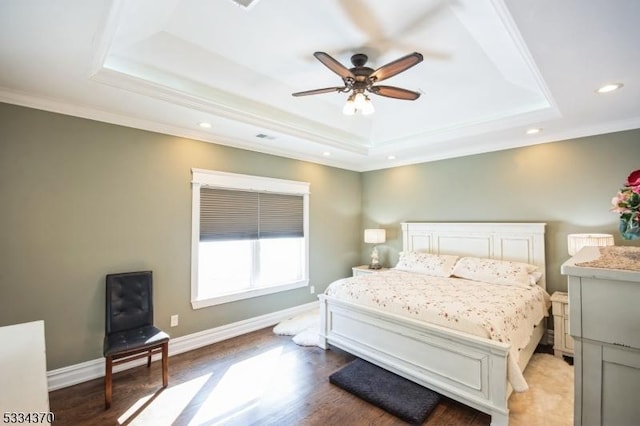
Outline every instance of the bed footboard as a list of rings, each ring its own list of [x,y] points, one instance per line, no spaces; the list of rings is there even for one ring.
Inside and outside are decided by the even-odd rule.
[[[507,358],[510,345],[480,338],[437,326],[432,325],[340,301],[325,295],[320,295],[321,315],[321,327],[320,346],[326,349],[332,345],[460,402],[492,416],[492,425],[508,425],[508,407]]]

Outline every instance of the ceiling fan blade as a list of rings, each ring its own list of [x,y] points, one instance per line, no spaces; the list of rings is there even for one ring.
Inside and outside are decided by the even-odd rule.
[[[347,90],[347,87],[329,87],[331,88],[327,88],[317,89],[305,91],[293,93],[292,95],[297,97],[299,96],[303,96],[319,94],[334,92],[341,92]]]
[[[409,90],[396,87],[392,86],[374,86],[369,89],[370,92],[378,95],[393,98],[405,100],[415,100],[420,97],[420,93]]]
[[[314,56],[327,67],[343,79],[350,78],[356,79],[355,78],[354,74],[347,68],[328,54],[324,52],[315,52]]]
[[[370,79],[378,82],[389,78],[401,72],[402,72],[419,63],[423,60],[423,55],[417,52],[414,52],[380,67],[377,69],[370,75]]]
[[[429,25],[430,20],[432,22],[441,14],[446,12],[450,5],[447,0],[438,0],[436,3],[426,7],[426,9],[421,13],[412,14],[413,19],[393,34],[393,39],[405,39],[409,37],[425,27],[425,25]]]
[[[378,19],[371,9],[364,0],[339,0],[338,3],[345,13],[347,17],[354,25],[358,29],[362,32],[364,36],[368,39],[369,43],[385,38],[385,32]]]

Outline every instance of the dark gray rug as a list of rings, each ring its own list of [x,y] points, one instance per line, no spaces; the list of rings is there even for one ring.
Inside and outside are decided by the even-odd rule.
[[[361,359],[357,359],[329,376],[329,382],[386,411],[411,424],[422,424],[440,401],[441,396],[433,391]]]

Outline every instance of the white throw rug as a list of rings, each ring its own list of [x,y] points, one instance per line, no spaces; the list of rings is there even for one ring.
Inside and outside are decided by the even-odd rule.
[[[562,359],[549,354],[541,353],[535,353],[532,357],[524,372],[524,376],[529,386],[529,390],[521,393],[513,392],[509,400],[510,413],[509,418],[511,426],[554,426],[573,425],[574,381],[574,368]],[[319,341],[318,336],[320,329],[320,323],[319,310],[317,309],[283,321],[273,328],[273,333],[280,335],[289,335],[294,336],[292,340],[300,346],[317,346]]]
[[[510,416],[510,425],[515,426],[551,426],[573,425],[574,391],[574,368],[562,359],[549,354],[541,353],[535,353],[532,357],[524,372],[524,376],[529,386],[529,391],[520,393],[512,393],[509,402]]]
[[[301,346],[318,346],[319,341],[320,319],[319,309],[315,309],[308,312],[283,321],[274,327],[273,332],[278,335],[288,335],[293,336],[292,340],[297,344]]]

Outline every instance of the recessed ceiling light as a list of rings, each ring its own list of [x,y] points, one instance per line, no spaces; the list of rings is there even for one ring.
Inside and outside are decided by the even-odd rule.
[[[331,153],[327,151],[324,151],[322,155],[327,157],[332,155],[331,154]]]
[[[602,86],[596,90],[597,93],[602,94],[612,92],[617,90],[623,87],[623,83],[614,83],[610,84],[607,84]]]
[[[396,156],[394,155],[390,155],[386,158],[389,160],[393,160],[396,159]]]
[[[207,128],[207,129],[212,127],[211,123],[205,122],[201,122],[200,121],[199,126],[203,128]]]
[[[543,130],[540,128],[531,128],[526,130],[526,134],[531,135],[536,134],[541,132]]]

